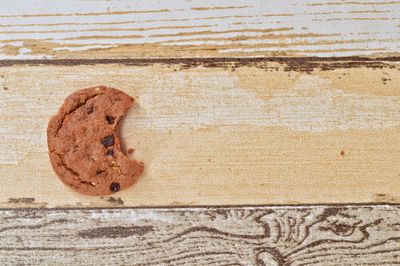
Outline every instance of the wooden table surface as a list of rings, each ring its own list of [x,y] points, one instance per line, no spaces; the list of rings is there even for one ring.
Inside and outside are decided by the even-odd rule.
[[[400,2],[384,0],[344,1],[334,0],[286,1],[130,1],[76,0],[19,2],[5,0],[0,2],[0,179],[2,183],[0,187],[0,264],[125,265],[387,265],[400,262],[400,141]],[[126,146],[136,149],[132,156],[143,161],[147,169],[132,188],[107,197],[89,197],[73,192],[59,181],[52,170],[47,154],[46,129],[49,118],[55,114],[66,96],[79,89],[99,85],[119,88],[137,99],[137,105],[129,111],[123,123],[121,133]]]

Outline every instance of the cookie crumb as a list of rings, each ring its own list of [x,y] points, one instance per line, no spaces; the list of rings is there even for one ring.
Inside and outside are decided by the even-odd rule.
[[[115,182],[113,182],[110,187],[110,189],[111,191],[116,192],[120,190],[120,184]]]
[[[8,90],[8,87],[3,87],[3,90]]]
[[[345,151],[343,150],[341,150],[340,155],[343,156],[345,155]]]
[[[136,151],[132,148],[129,148],[127,152],[127,153],[131,155],[132,154],[134,153],[132,152]]]
[[[114,145],[114,139],[113,135],[110,135],[105,137],[101,140],[101,144],[106,148],[110,146]]]

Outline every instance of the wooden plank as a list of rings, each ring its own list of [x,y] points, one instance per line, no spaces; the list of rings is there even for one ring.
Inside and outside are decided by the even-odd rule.
[[[259,207],[223,208],[143,209],[22,209],[0,210],[0,260],[3,265],[29,264],[74,265],[259,265],[389,265],[398,264],[400,256],[400,206],[304,206],[302,207]]]
[[[211,1],[186,1],[182,0],[162,1],[151,0],[147,1],[63,0],[56,5],[50,0],[37,2],[33,0],[16,3],[12,0],[2,0],[0,4],[0,59],[79,58],[199,57],[296,56],[333,56],[366,55],[370,56],[398,54],[400,39],[400,2],[391,0],[363,0],[351,1],[329,0],[294,1],[235,0]]]
[[[313,58],[287,59],[272,58],[268,59],[216,59],[96,60],[33,61],[29,62],[1,61],[0,74],[0,201],[3,207],[40,206],[108,206],[118,204],[127,206],[261,204],[279,204],[369,202],[400,202],[400,141],[400,92],[397,87],[400,81],[398,58],[389,58],[377,60],[354,58],[325,60]],[[136,148],[134,157],[144,161],[146,168],[145,173],[132,188],[114,195],[114,198],[86,197],[73,192],[62,184],[54,175],[47,156],[46,129],[49,117],[55,113],[65,97],[77,89],[98,85],[106,85],[120,88],[137,99],[138,106],[130,111],[123,123],[122,134],[127,146]]]

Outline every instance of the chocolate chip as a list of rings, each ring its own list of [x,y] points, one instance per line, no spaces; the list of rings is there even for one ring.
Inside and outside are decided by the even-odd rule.
[[[108,150],[106,154],[108,156],[112,156],[113,158],[114,154],[114,150],[112,149],[110,150]]]
[[[107,148],[108,147],[113,145],[114,143],[114,139],[113,135],[110,135],[106,137],[101,140],[102,145]]]
[[[87,109],[87,113],[90,114],[94,112],[94,107],[93,106],[89,106]]]
[[[114,192],[116,192],[120,190],[120,184],[118,183],[113,182],[112,184],[111,182],[110,190]]]
[[[111,116],[106,116],[106,119],[109,124],[114,124],[115,118]]]

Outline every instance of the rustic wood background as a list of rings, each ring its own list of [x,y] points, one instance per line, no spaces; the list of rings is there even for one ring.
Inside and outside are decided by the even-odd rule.
[[[0,264],[59,264],[180,265],[390,265],[400,263],[400,211],[398,205],[385,205],[400,203],[400,52],[400,2],[387,0],[233,1],[147,1],[101,0],[23,1],[1,0],[0,5],[0,182],[0,237]],[[45,129],[50,116],[56,113],[64,98],[76,89],[104,85],[120,88],[137,99],[137,103],[124,120],[122,134],[126,146],[136,148],[132,157],[145,161],[146,171],[132,188],[109,197],[86,197],[69,190],[55,176],[48,161]]]
[[[32,61],[28,62],[2,61],[0,71],[5,89],[1,90],[1,107],[0,155],[2,183],[0,190],[0,201],[4,207],[10,207],[9,198],[33,198],[49,207],[76,206],[102,206],[109,204],[105,198],[83,196],[69,189],[55,177],[47,156],[46,129],[48,120],[57,110],[65,97],[77,89],[103,84],[121,88],[137,99],[138,105],[130,111],[124,121],[122,133],[126,146],[136,148],[133,157],[144,160],[146,171],[132,188],[116,194],[128,206],[260,204],[272,204],[400,202],[400,89],[400,65],[390,59],[369,60],[351,59],[240,59],[211,59],[167,59],[111,61]]]
[[[400,260],[400,210],[398,206],[308,206],[301,207],[182,208],[152,209],[12,209],[0,211],[1,227],[0,232],[2,239],[0,249],[0,257],[2,265],[17,264],[38,264],[61,265],[236,265],[397,265]]]

